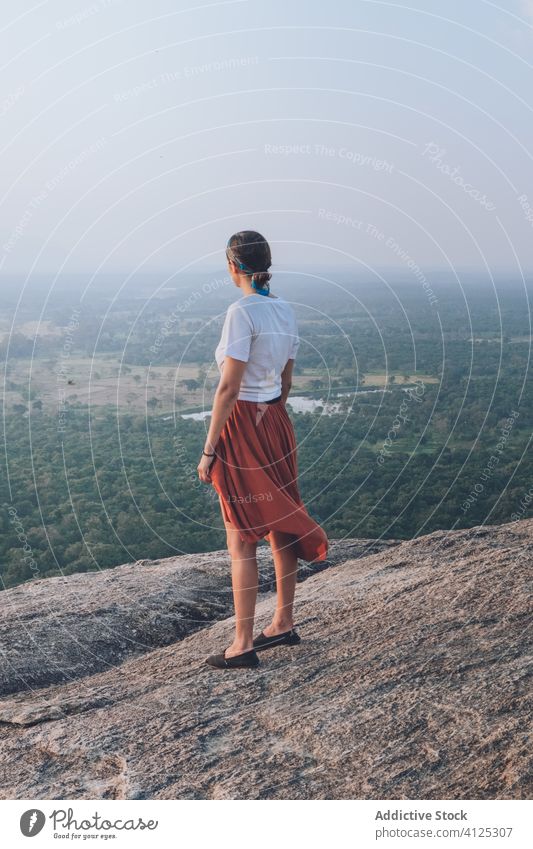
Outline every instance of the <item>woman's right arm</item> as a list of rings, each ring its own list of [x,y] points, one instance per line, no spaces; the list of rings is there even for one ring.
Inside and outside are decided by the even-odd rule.
[[[281,393],[282,399],[282,403],[286,403],[292,384],[292,378],[293,368],[295,360],[290,358],[287,362],[281,375],[282,389]]]

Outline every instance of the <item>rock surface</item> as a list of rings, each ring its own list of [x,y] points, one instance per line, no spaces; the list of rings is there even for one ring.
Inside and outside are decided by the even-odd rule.
[[[10,646],[3,677],[6,695],[0,703],[0,740],[3,768],[0,784],[1,798],[322,799],[366,798],[393,799],[530,798],[531,765],[528,643],[531,621],[529,574],[533,552],[533,519],[505,525],[435,533],[406,542],[383,545],[373,554],[368,541],[348,541],[334,545],[331,563],[299,585],[297,615],[303,642],[296,648],[281,647],[263,653],[257,671],[216,671],[203,664],[206,654],[223,649],[231,639],[233,617],[227,617],[227,558],[222,552],[120,567],[109,572],[34,582],[2,594],[7,601],[1,627],[5,639],[18,634],[18,652]],[[267,622],[273,606],[267,551],[261,551],[263,594],[258,603],[258,625]],[[26,656],[29,652],[22,627],[41,640],[40,659],[46,671],[40,678]],[[151,621],[140,641],[125,628]],[[98,632],[103,640],[104,660],[100,665]],[[67,683],[55,677],[57,669],[66,671]],[[162,616],[162,630],[151,620]]]
[[[176,642],[192,632],[230,615],[233,611],[230,578],[230,561],[227,552],[217,552],[179,556],[153,561],[145,560],[103,571],[31,581],[1,593],[0,632],[0,696],[49,684],[67,682],[116,665],[129,657]],[[361,540],[332,541],[329,561],[315,564],[300,564],[299,580],[340,562],[397,545],[395,540]],[[271,592],[275,586],[269,546],[258,547],[259,593]]]

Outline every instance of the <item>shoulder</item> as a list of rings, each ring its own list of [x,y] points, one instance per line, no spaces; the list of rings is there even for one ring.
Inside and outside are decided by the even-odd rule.
[[[252,319],[249,305],[245,303],[245,298],[240,298],[229,305],[226,312],[226,320],[234,322],[246,322],[250,324],[252,323]]]
[[[296,316],[294,308],[292,304],[288,301],[282,298],[279,298],[281,304],[286,313],[291,316],[296,321]]]
[[[227,309],[227,314],[231,314],[237,312],[243,312],[247,310],[247,306],[245,302],[245,298],[240,298],[230,303]]]
[[[292,307],[289,301],[288,301],[283,297],[279,295],[271,296],[270,300],[275,301],[273,302],[288,310],[292,310]]]

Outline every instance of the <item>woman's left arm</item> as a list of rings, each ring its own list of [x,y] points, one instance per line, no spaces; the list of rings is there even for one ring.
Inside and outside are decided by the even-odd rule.
[[[237,400],[242,379],[247,363],[232,357],[226,356],[224,360],[223,372],[215,394],[210,425],[203,450],[208,454],[214,454],[223,427],[230,415]],[[209,471],[211,465],[214,460],[214,456],[209,457],[203,454],[197,468],[200,480],[206,483],[211,483]]]

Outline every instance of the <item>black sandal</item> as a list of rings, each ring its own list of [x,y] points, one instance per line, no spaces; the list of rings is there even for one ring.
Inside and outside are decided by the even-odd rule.
[[[274,636],[266,636],[263,632],[253,640],[254,649],[260,651],[272,647],[283,645],[295,646],[299,644],[301,640],[294,627],[290,631]]]
[[[259,664],[259,658],[256,653],[255,648],[244,653],[232,657],[226,658],[225,651],[221,654],[212,655],[207,658],[205,662],[212,667],[222,669],[247,668],[256,668]]]

